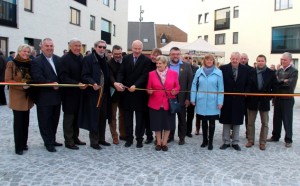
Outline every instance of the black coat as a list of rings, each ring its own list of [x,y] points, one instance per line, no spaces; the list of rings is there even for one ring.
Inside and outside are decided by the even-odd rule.
[[[245,106],[246,101],[245,100],[245,96],[224,95],[224,102],[223,106],[221,110],[220,120],[220,123],[225,124],[242,125],[244,116]],[[224,86],[224,92],[231,93],[245,93],[247,89],[248,83],[248,74],[249,72],[247,67],[243,65],[239,64],[238,69],[238,73],[236,81],[234,80],[231,63],[230,63],[220,67],[220,71],[221,70],[223,74]]]
[[[263,93],[267,94],[269,93],[273,93],[277,80],[275,74],[275,72],[268,68],[262,73],[263,81],[263,86],[261,90],[258,90],[258,83],[256,69],[253,68],[250,72],[249,77],[249,84],[247,92],[252,93]],[[270,103],[271,97],[269,96],[248,96],[247,99],[247,108],[251,110],[268,111],[270,110]]]
[[[114,92],[112,95],[111,99],[114,103],[115,102],[119,101],[121,92],[118,92],[114,87],[113,84],[116,82],[117,82],[117,75],[119,71],[121,65],[120,63],[115,61],[113,57],[109,62],[108,60],[108,64],[110,72],[110,80],[112,87],[113,88],[114,88]]]
[[[60,72],[60,63],[61,58],[58,56],[54,55],[52,56],[56,72],[56,74],[54,71],[51,65],[43,54],[42,54],[37,57],[31,62],[31,75],[33,83],[42,83],[40,84],[57,82],[59,83],[60,81],[58,76]],[[34,95],[34,102],[39,106],[50,106],[57,105],[61,104],[61,88],[60,88],[56,90],[52,87],[40,87],[36,88],[34,87],[35,90]]]
[[[97,89],[96,91],[91,87],[87,87],[82,93],[82,98],[80,99],[80,103],[78,121],[79,127],[93,132],[99,132],[99,118],[101,109],[107,109],[107,119],[111,118],[111,111],[110,91],[108,83],[110,84],[109,77],[108,78],[104,78],[104,83],[105,81],[104,88],[104,93],[108,96],[106,96],[108,100],[106,105],[102,104],[101,107],[97,107],[100,92]],[[83,58],[82,74],[81,79],[82,77],[82,83],[87,84],[92,84],[90,85],[96,84],[100,85],[101,71],[105,71],[101,67],[100,63],[103,63],[109,76],[109,70],[107,62],[105,58],[98,62],[96,55],[94,50],[92,53],[88,55]]]
[[[134,66],[133,59],[133,54],[129,54],[131,55],[124,56],[117,78],[117,81],[122,83],[125,86],[130,87],[134,85],[138,88],[146,88],[148,79],[148,74],[150,70],[151,60],[147,57],[145,55],[141,54],[137,60],[135,65]],[[146,111],[148,107],[147,106],[148,95],[147,95],[146,91],[137,90],[134,92],[130,92],[126,89],[122,94],[121,97],[121,102],[122,106],[125,110],[138,111]]]
[[[60,77],[61,83],[66,84],[77,84],[81,82],[82,60],[83,58],[81,54],[77,56],[70,51],[68,53],[61,58],[61,68]],[[65,114],[77,114],[79,111],[79,106],[82,90],[77,87],[70,87],[66,88],[62,88],[62,108]]]

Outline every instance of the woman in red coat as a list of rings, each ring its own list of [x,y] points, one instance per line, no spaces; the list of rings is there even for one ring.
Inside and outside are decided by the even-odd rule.
[[[168,60],[167,57],[161,55],[156,58],[156,65],[157,69],[153,71],[149,72],[148,82],[147,87],[147,91],[149,95],[149,100],[148,104],[150,117],[150,127],[152,131],[155,131],[157,141],[155,149],[158,151],[162,150],[166,151],[168,150],[167,143],[168,137],[170,133],[170,130],[175,129],[175,114],[171,114],[169,111],[169,105],[168,98],[175,98],[178,93],[180,89],[177,72],[168,69],[167,64]],[[163,91],[164,89],[168,92]]]

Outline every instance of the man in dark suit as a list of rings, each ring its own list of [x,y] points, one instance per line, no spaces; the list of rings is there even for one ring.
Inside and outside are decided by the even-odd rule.
[[[111,116],[110,108],[111,104],[110,97],[111,99],[110,90],[110,73],[109,69],[105,55],[106,47],[106,43],[103,39],[94,43],[94,48],[91,54],[88,55],[83,58],[82,77],[82,83],[93,85],[84,90],[83,93],[80,105],[79,118],[79,127],[84,129],[89,130],[90,145],[93,149],[97,150],[101,149],[100,145],[106,146],[110,146],[111,144],[105,141],[106,122]]]
[[[2,51],[0,49],[0,82],[3,82],[4,80],[6,66],[6,62],[3,55]],[[5,86],[0,86],[0,105],[7,105],[6,97],[5,96],[5,92],[4,90]]]
[[[143,47],[143,43],[139,40],[135,40],[132,44],[132,54],[123,57],[123,61],[118,74],[117,78],[117,82],[114,83],[115,88],[119,91],[124,91],[121,98],[122,105],[125,111],[126,140],[125,147],[130,147],[133,143],[133,113],[135,112],[136,119],[136,123],[135,134],[137,142],[136,147],[141,148],[143,147],[143,143],[142,143],[145,130],[145,114],[148,110],[147,104],[148,96],[146,91],[134,91],[138,88],[146,88],[148,78],[148,74],[150,70],[151,61],[149,58],[142,54]],[[128,87],[126,91],[124,87]]]
[[[52,86],[54,87],[42,87],[36,88],[36,94],[34,100],[37,106],[37,114],[40,132],[47,150],[50,152],[56,152],[55,146],[62,146],[62,144],[56,142],[56,133],[60,115],[61,101],[61,92],[58,87]],[[42,54],[37,57],[32,61],[31,68],[31,73],[32,79],[34,83],[47,83],[58,84],[59,80],[58,76],[60,69],[60,57],[53,54],[54,49],[54,45],[52,39],[46,37],[41,44],[41,48]]]
[[[238,151],[242,150],[238,144],[239,142],[239,135],[240,125],[243,125],[245,103],[246,101],[244,96],[224,95],[224,102],[223,106],[221,110],[220,121],[223,125],[223,140],[224,144],[219,148],[223,150],[231,146],[231,142],[233,148]],[[219,67],[223,74],[224,84],[224,92],[245,93],[247,89],[248,81],[248,68],[240,63],[240,52],[232,52],[230,59],[230,63]],[[230,136],[230,132],[231,126],[233,134],[232,137],[232,142]]]
[[[80,148],[77,145],[85,145],[86,143],[79,140],[79,133],[78,120],[79,106],[82,90],[76,87],[67,87],[62,89],[62,108],[64,113],[63,120],[63,127],[65,142],[65,147],[71,149],[76,150]],[[70,84],[81,84],[82,59],[83,57],[81,53],[81,41],[76,38],[72,38],[69,43],[69,47],[70,49],[68,53],[61,57],[61,70],[60,77],[61,83]]]
[[[168,65],[170,69],[175,71],[179,74],[179,78],[180,90],[182,90],[186,92],[181,92],[178,94],[178,98],[179,102],[181,105],[181,109],[180,113],[177,113],[178,119],[178,127],[179,145],[181,145],[185,144],[185,138],[187,131],[187,125],[186,116],[187,108],[190,104],[190,93],[193,75],[192,72],[191,65],[187,63],[183,63],[180,58],[181,56],[181,52],[179,48],[177,47],[173,47],[170,51],[170,61]],[[174,140],[174,136],[175,130],[171,130],[168,142],[170,142]]]

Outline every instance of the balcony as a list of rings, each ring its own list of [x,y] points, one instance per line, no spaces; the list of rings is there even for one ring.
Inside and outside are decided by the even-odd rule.
[[[2,0],[0,0],[0,25],[12,27],[17,27],[17,5],[15,4],[10,3]]]
[[[225,19],[221,19],[215,20],[215,25],[214,30],[217,31],[215,30],[220,30],[229,29],[230,27],[230,18],[223,18]]]

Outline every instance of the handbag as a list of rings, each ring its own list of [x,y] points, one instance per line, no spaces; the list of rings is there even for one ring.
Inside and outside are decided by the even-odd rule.
[[[181,106],[179,102],[178,101],[177,97],[175,98],[169,98],[169,97],[165,88],[158,73],[157,72],[156,70],[157,75],[164,90],[167,98],[168,98],[169,106],[169,112],[172,114],[179,113],[181,110]]]

